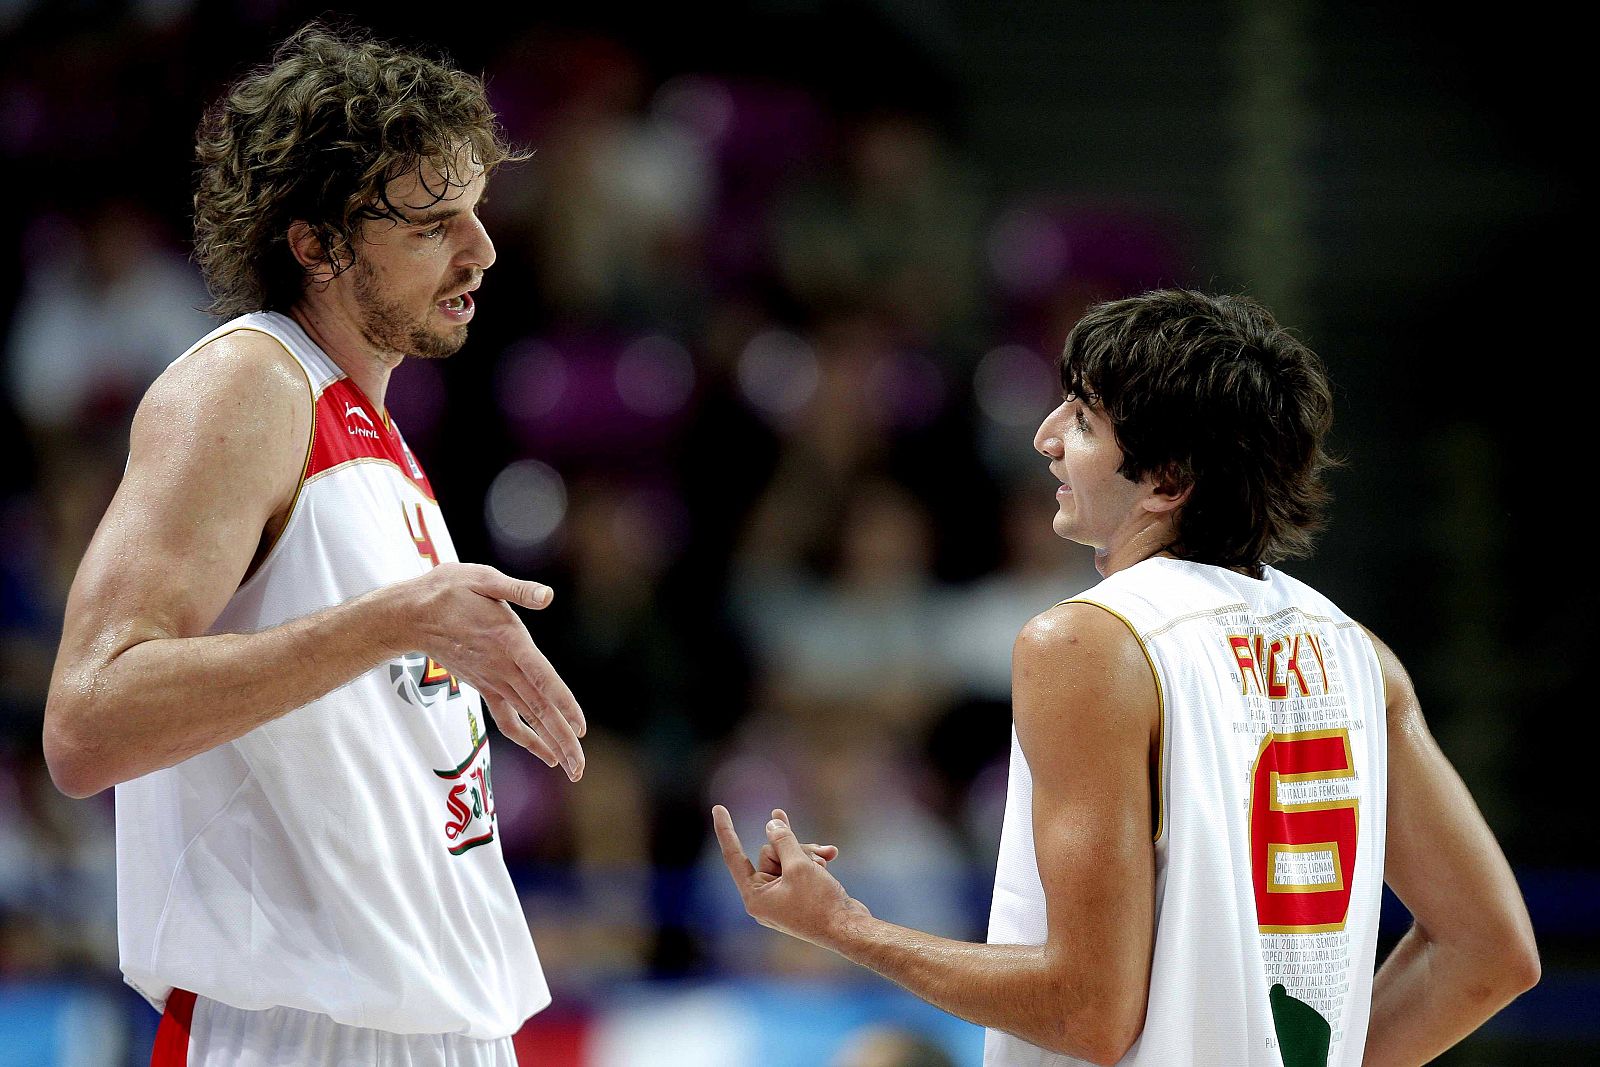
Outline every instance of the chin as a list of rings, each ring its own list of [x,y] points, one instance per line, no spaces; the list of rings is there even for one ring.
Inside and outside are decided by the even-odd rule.
[[[1053,530],[1058,537],[1071,542],[1091,548],[1096,548],[1095,544],[1078,535],[1075,529],[1065,516],[1058,514],[1053,521],[1052,526]]]
[[[464,346],[468,335],[468,326],[462,325],[441,333],[419,331],[413,335],[410,354],[413,358],[426,359],[443,359],[454,355]]]

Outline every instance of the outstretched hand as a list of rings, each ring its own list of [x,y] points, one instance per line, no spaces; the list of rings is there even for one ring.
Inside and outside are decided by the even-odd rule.
[[[446,562],[413,580],[423,603],[414,616],[424,628],[418,647],[479,691],[502,734],[553,767],[559,764],[574,783],[582,776],[586,760],[579,740],[586,731],[586,719],[566,684],[538,648],[509,603],[540,611],[552,601],[553,590],[537,583],[515,579],[489,566]]]
[[[827,870],[827,864],[839,854],[833,845],[800,844],[783,809],[774,809],[766,827],[767,839],[754,865],[748,858],[734,828],[728,809],[717,804],[712,810],[713,825],[726,864],[748,913],[763,925],[825,947],[845,919],[870,914],[864,905],[850,897],[843,887]]]

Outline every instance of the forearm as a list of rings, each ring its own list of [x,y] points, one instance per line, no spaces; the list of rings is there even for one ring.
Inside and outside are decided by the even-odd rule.
[[[83,796],[176,763],[234,739],[325,694],[402,651],[403,589],[392,586],[257,633],[140,639],[112,656],[81,655],[62,665],[51,689],[45,724],[45,752],[57,784],[68,794]]]
[[[1109,1003],[1114,994],[1087,974],[1070,972],[1057,957],[1059,951],[1046,946],[974,944],[947,939],[901,927],[864,914],[842,921],[823,946],[885,977],[941,1009],[979,1025],[1006,1031],[1042,1048],[1097,1062],[1112,1062],[1121,1055],[1129,1039],[1120,1022],[1135,1014],[1122,1005]],[[1142,1020],[1142,1004],[1136,1018]]]
[[[1400,941],[1375,976],[1365,1059],[1366,1067],[1425,1064],[1466,1037],[1532,983],[1521,981],[1514,960],[1468,954],[1432,940],[1420,926],[1414,926]]]

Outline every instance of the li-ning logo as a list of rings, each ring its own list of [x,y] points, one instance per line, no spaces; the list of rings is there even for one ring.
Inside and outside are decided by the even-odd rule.
[[[381,440],[380,434],[376,430],[372,420],[359,405],[347,403],[344,414],[348,433],[355,436],[362,436],[375,440]],[[359,419],[365,426],[356,425],[353,419]]]

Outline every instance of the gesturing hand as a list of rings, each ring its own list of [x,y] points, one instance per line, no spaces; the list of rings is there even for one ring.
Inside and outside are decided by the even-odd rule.
[[[538,583],[514,579],[489,566],[446,562],[414,580],[420,601],[414,618],[421,631],[417,647],[480,692],[502,733],[553,767],[560,761],[571,781],[581,778],[586,761],[579,739],[586,731],[586,719],[569,689],[538,648],[508,602],[536,610],[548,606],[554,591]]]
[[[726,808],[718,804],[712,808],[713,825],[726,864],[748,913],[763,925],[824,946],[840,922],[853,915],[870,915],[863,904],[850,897],[826,867],[839,854],[836,846],[799,843],[782,808],[774,810],[766,828],[768,840],[758,855],[759,866],[749,862]]]

